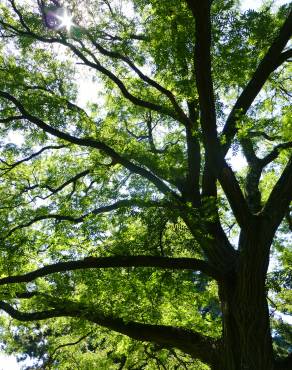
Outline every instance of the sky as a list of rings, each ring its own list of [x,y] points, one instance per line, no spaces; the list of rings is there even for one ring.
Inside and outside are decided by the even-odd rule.
[[[80,84],[79,92],[79,96],[78,100],[80,105],[85,107],[88,101],[92,101],[95,96],[96,98],[95,88],[96,90],[96,85],[92,82],[90,77],[86,76]],[[21,365],[17,363],[15,356],[7,356],[0,353],[0,370],[21,370]],[[241,10],[254,9],[258,9],[262,2],[261,0],[242,0],[241,5]],[[244,166],[245,162],[244,158],[240,155],[236,155],[232,161],[232,167],[234,170],[238,170]],[[11,137],[11,141],[19,145],[22,141],[22,136],[15,134]],[[274,3],[275,7],[277,7],[288,2],[288,0],[275,0]],[[292,317],[287,315],[281,317],[286,321],[292,325]]]
[[[245,0],[241,1],[241,7],[243,10],[250,9],[255,9],[259,8],[262,3],[262,1],[260,0]],[[275,6],[278,7],[289,2],[289,0],[275,0],[274,3]]]

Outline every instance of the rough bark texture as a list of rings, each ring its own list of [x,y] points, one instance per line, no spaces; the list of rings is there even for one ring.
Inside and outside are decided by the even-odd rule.
[[[247,248],[250,248],[255,251],[253,258],[253,266],[247,266],[244,261],[240,261],[237,271],[227,280],[220,287],[220,295],[223,319],[222,369],[230,370],[235,369],[244,370],[248,369],[253,370],[272,370],[274,361],[272,343],[270,331],[268,304],[267,303],[265,285],[265,272],[266,266],[264,266],[261,256],[255,252],[265,246],[255,232],[245,239],[244,243],[246,248],[244,253],[248,254]]]

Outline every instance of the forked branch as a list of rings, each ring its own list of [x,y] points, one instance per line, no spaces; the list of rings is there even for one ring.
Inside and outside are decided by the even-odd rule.
[[[199,96],[199,101],[201,116],[201,123],[205,153],[205,163],[203,187],[213,188],[213,197],[215,194],[215,184],[218,179],[227,197],[237,221],[242,228],[246,227],[250,215],[247,204],[245,200],[237,180],[231,168],[228,166],[223,157],[217,133],[215,102],[212,76],[211,53],[211,1],[196,1],[186,0],[195,18],[195,31],[196,39],[194,60],[196,76],[196,84]],[[205,179],[208,179],[208,183],[206,183]],[[205,193],[205,188],[202,192]]]
[[[236,123],[239,117],[245,114],[262,88],[271,73],[275,70],[286,60],[291,57],[291,49],[282,53],[282,51],[292,35],[292,8],[287,18],[281,28],[277,37],[272,44],[264,58],[263,58],[253,76],[240,95],[227,119],[225,126],[222,133],[226,143],[223,147],[223,154],[225,155],[230,147],[232,141],[237,132]]]
[[[282,174],[278,180],[271,193],[262,212],[262,213],[268,220],[269,227],[266,229],[275,230],[281,222],[288,210],[290,204],[292,200],[292,156],[291,156]]]

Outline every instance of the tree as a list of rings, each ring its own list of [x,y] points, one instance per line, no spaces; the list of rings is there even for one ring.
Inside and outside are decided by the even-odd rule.
[[[42,368],[147,368],[237,370],[284,370],[291,367],[288,327],[273,312],[289,313],[289,253],[287,236],[291,228],[292,166],[291,107],[289,103],[289,61],[292,55],[288,42],[292,32],[292,6],[286,5],[273,12],[271,4],[264,5],[260,11],[240,12],[237,1],[154,0],[112,1],[103,0],[71,2],[68,10],[57,1],[20,2],[8,0],[1,5],[1,63],[0,116],[2,140],[1,149],[1,309],[9,315],[2,316],[2,338],[8,351],[32,356],[40,361]],[[78,102],[78,85],[84,73],[91,75],[96,85],[95,96],[85,109]],[[235,172],[228,160],[239,151],[248,162],[245,168]],[[274,252],[278,256],[278,267],[268,274],[269,261]],[[20,144],[10,144],[11,132],[22,137]]]

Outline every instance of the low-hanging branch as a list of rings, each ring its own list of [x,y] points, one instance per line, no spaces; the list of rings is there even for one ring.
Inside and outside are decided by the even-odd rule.
[[[215,279],[220,279],[220,273],[213,267],[212,267],[206,262],[202,260],[194,258],[184,258],[182,257],[178,258],[154,256],[139,255],[135,256],[124,256],[102,257],[95,257],[91,256],[80,260],[63,262],[59,262],[54,264],[48,265],[28,273],[21,275],[5,277],[0,279],[0,285],[11,284],[25,282],[30,282],[40,277],[43,277],[54,273],[85,269],[103,268],[132,267],[147,267],[149,268],[154,267],[162,269],[185,270],[199,271]]]
[[[177,348],[208,364],[212,364],[216,362],[218,354],[218,340],[187,329],[177,327],[162,325],[155,325],[130,321],[125,321],[122,319],[107,315],[80,304],[68,301],[60,307],[55,303],[52,305],[57,308],[45,311],[25,313],[15,309],[9,304],[0,300],[0,308],[13,318],[25,322],[41,320],[45,320],[50,318],[63,317],[72,317],[81,318],[107,328],[128,336],[139,341],[144,341],[153,342],[164,347],[172,347]]]

